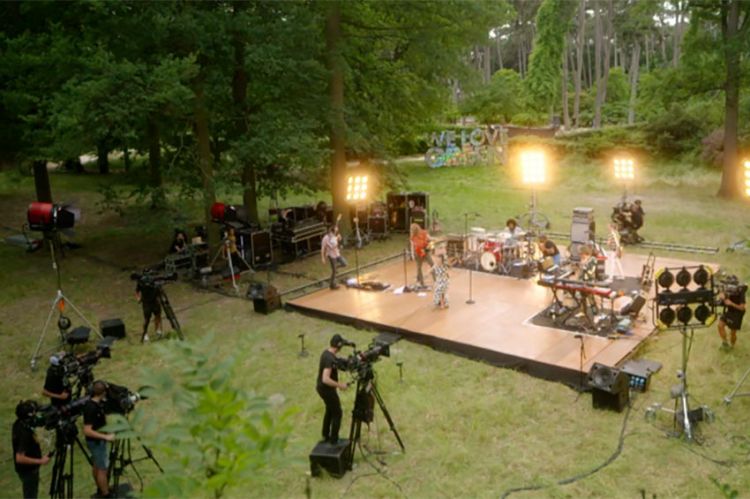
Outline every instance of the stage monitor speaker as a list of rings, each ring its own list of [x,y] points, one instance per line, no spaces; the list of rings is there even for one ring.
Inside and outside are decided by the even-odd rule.
[[[256,313],[269,314],[277,309],[281,308],[281,299],[276,288],[270,285],[258,282],[250,283],[246,296],[253,301],[254,309]]]
[[[595,362],[588,374],[588,383],[592,390],[592,397],[593,407],[597,409],[607,409],[622,412],[629,402],[629,376],[621,370],[607,366]]]
[[[349,466],[350,461],[349,450],[349,440],[340,440],[338,444],[334,445],[326,442],[319,442],[313,449],[309,456],[311,473],[314,478],[321,475],[322,470],[326,470],[330,475],[336,478],[341,478],[346,472]]]
[[[100,331],[103,337],[124,338],[126,335],[125,326],[122,320],[118,318],[114,318],[100,321]]]
[[[646,303],[647,299],[644,292],[639,292],[630,302],[623,306],[620,310],[620,315],[623,316],[637,317],[643,307]]]
[[[273,259],[271,235],[269,231],[257,231],[250,234],[250,257],[249,262],[253,267],[271,264]]]

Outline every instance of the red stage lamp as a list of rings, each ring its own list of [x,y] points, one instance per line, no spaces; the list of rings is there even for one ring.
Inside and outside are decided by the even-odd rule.
[[[79,217],[79,213],[70,206],[41,202],[34,202],[29,205],[27,212],[27,219],[31,230],[46,231],[57,229],[68,229],[72,228]]]
[[[212,220],[217,223],[234,222],[238,220],[237,208],[235,206],[226,204],[225,203],[215,202],[212,206],[210,211]]]

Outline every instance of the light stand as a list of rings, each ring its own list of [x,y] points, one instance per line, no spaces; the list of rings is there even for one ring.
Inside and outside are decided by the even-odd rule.
[[[531,203],[529,206],[529,211],[517,218],[526,225],[526,229],[536,232],[539,230],[547,229],[550,225],[547,217],[537,211],[537,193],[536,186],[545,183],[545,171],[546,161],[544,152],[531,150],[521,153],[522,173],[522,177],[523,183],[531,187]]]
[[[132,458],[131,438],[115,439],[110,450],[110,464],[108,472],[108,476],[112,481],[111,490],[119,497],[119,491],[120,479],[127,467],[131,467],[140,484],[140,490],[143,491],[143,480],[138,470],[135,465],[135,463],[146,460],[152,461],[160,472],[164,472],[158,461],[156,459],[151,449],[144,444],[140,444],[146,455],[136,459]]]
[[[737,393],[746,380],[750,374],[750,368],[748,368],[737,383],[734,388],[723,400],[726,405],[729,405],[735,397],[739,397],[750,396],[750,392]]]
[[[404,279],[404,292],[411,292],[411,289],[408,284],[407,268],[409,255],[409,249],[404,249],[403,257]]]
[[[57,236],[56,231],[53,230],[51,234],[45,233],[45,238],[49,243],[53,269],[56,271],[57,285],[57,291],[49,312],[30,362],[32,371],[36,370],[37,362],[40,357],[40,350],[53,315],[57,308],[61,317],[67,303],[90,329],[94,331],[99,338],[102,338],[101,333],[65,295],[62,290],[60,267],[55,250],[55,245],[54,241]],[[64,346],[66,340],[61,330],[61,342]]]
[[[358,217],[354,217],[355,229],[355,234],[356,238],[355,245],[355,265],[357,285],[361,284],[360,283],[360,270],[358,254],[360,248],[362,244],[362,240],[359,226],[358,221]]]
[[[222,243],[209,266],[212,268],[219,256],[223,253],[225,254],[229,269],[233,288],[238,295],[241,293],[235,275],[234,267],[232,259],[232,255],[236,253],[247,269],[252,270],[251,266],[247,262],[239,251],[233,252],[231,250],[231,246],[232,242],[228,236],[223,239]]]

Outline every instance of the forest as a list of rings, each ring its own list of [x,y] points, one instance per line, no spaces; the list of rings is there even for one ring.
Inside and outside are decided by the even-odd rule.
[[[49,160],[77,173],[83,171],[79,156],[96,156],[96,172],[108,174],[113,153],[140,178],[137,190],[128,194],[159,208],[173,196],[201,197],[206,211],[215,200],[217,188],[240,192],[253,220],[258,220],[258,196],[330,187],[337,212],[343,208],[343,171],[347,161],[375,161],[386,170],[390,160],[406,154],[424,153],[428,133],[469,117],[480,123],[531,125],[561,124],[568,133],[552,145],[593,159],[613,148],[629,148],[649,155],[723,169],[720,196],[741,197],[739,152],[748,145],[750,105],[748,93],[750,3],[737,0],[542,0],[406,2],[305,2],[112,2],[99,0],[87,2],[3,2],[0,8],[0,160],[5,167],[40,173]],[[165,181],[179,187],[168,193]]]

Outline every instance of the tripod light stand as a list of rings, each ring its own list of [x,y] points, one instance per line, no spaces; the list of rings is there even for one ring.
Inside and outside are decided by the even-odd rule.
[[[98,329],[87,319],[74,303],[67,298],[62,290],[60,266],[58,261],[54,242],[57,235],[53,230],[49,233],[45,233],[45,238],[49,244],[52,262],[52,268],[56,271],[57,287],[56,294],[49,311],[47,318],[43,327],[35,349],[31,358],[31,369],[36,371],[37,363],[40,357],[40,351],[49,326],[56,309],[59,313],[59,317],[62,317],[66,306],[69,305],[85,324],[101,338],[102,336]],[[64,346],[66,339],[61,329],[60,334],[60,343]]]

